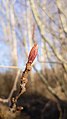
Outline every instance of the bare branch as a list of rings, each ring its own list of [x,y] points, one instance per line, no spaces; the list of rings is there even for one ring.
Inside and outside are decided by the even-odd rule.
[[[10,100],[13,94],[13,92],[17,90],[17,85],[18,79],[20,75],[20,71],[22,70],[18,70],[17,75],[15,81],[13,85],[13,87],[9,95],[8,100]]]
[[[0,68],[4,68],[15,69],[19,69],[19,67],[15,66],[8,66],[0,65]]]
[[[57,58],[64,66],[66,73],[67,71],[67,65],[63,64],[66,62],[67,63],[66,59],[65,61],[64,58],[58,53],[57,49],[54,48],[54,47],[49,40],[44,37],[44,26],[41,21],[39,17],[38,13],[33,0],[29,0],[30,2],[31,8],[35,19],[37,24],[40,31],[40,33],[44,41],[47,42],[50,47]]]

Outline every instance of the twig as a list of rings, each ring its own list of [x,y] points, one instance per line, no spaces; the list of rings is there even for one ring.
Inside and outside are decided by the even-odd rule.
[[[18,80],[20,73],[21,70],[18,70],[18,71],[14,84],[12,89],[8,98],[8,100],[10,100],[12,96],[14,91],[16,91],[17,87],[16,88]]]
[[[14,91],[16,90],[16,86],[18,81],[18,78],[20,74],[20,70],[19,68],[17,75],[12,89],[7,99],[0,98],[0,103],[8,103],[10,100],[12,96]]]
[[[15,66],[8,66],[0,65],[0,68],[4,68],[15,69],[19,69],[19,67]]]
[[[19,98],[26,90],[26,85],[28,81],[27,79],[28,75],[28,73],[29,73],[31,69],[31,65],[33,62],[37,54],[38,50],[38,45],[36,43],[31,50],[28,58],[28,63],[27,61],[26,67],[22,74],[20,82],[20,89],[19,94],[15,97],[16,98],[12,97],[11,102],[11,107],[10,105],[11,109],[9,109],[13,112],[14,112],[18,109],[17,104],[17,102]],[[22,107],[20,107],[20,110],[24,108]],[[14,87],[15,87],[15,86],[14,85]]]

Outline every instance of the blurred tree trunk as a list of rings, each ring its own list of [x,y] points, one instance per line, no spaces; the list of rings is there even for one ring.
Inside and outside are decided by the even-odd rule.
[[[17,40],[15,31],[16,25],[16,23],[14,13],[14,8],[13,7],[15,6],[11,5],[10,10],[10,14],[11,20],[10,18],[11,22],[10,20],[11,24],[11,28],[12,40],[11,38],[12,42],[12,50],[13,48],[12,55],[14,65],[18,65],[18,61],[17,50]]]

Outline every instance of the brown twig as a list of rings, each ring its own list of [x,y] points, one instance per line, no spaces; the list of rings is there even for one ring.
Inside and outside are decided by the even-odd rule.
[[[17,102],[19,98],[26,90],[26,85],[28,81],[27,76],[28,78],[28,73],[29,73],[31,69],[31,65],[33,62],[37,54],[38,50],[38,45],[36,44],[34,44],[33,48],[31,49],[28,59],[28,63],[27,61],[26,67],[22,74],[20,81],[20,90],[17,96],[16,97],[12,97],[12,99],[10,95],[11,101],[11,103],[10,108],[11,106],[10,110],[13,112],[15,112],[17,110],[21,110],[24,108],[20,106],[21,107],[17,107]],[[14,88],[11,94],[12,95],[14,90]],[[14,87],[15,89],[15,84]]]

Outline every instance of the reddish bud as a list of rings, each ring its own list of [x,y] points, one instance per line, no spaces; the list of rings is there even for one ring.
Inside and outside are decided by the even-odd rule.
[[[36,57],[38,52],[38,45],[36,44],[35,43],[31,50],[29,54],[28,61],[28,62],[32,64],[32,63]]]

